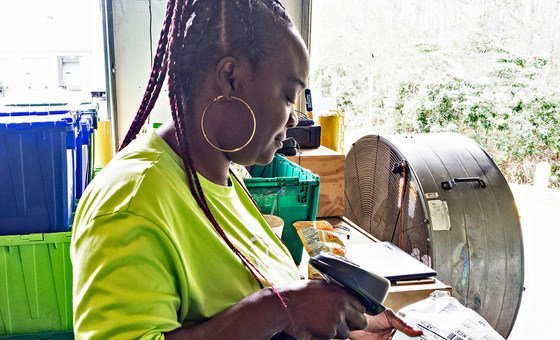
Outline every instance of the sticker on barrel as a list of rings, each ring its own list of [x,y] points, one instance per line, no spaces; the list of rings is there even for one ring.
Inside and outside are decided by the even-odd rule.
[[[446,201],[440,200],[428,200],[428,206],[430,213],[430,219],[432,226],[432,230],[437,231],[441,231],[450,230],[450,220],[448,206]]]

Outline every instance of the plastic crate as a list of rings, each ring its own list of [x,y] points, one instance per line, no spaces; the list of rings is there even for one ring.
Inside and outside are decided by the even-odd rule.
[[[0,340],[45,340],[49,339],[58,340],[71,340],[75,339],[73,332],[72,330],[67,332],[50,332],[38,333],[28,334],[6,335],[0,335]]]
[[[10,104],[0,108],[0,117],[7,116],[13,117],[24,116],[36,116],[59,115],[69,115],[74,116],[76,145],[79,147],[82,143],[83,138],[81,132],[82,127],[80,123],[82,115],[82,111],[71,111],[69,105],[61,103],[49,104]],[[81,170],[82,154],[77,147],[73,160],[73,167],[76,172],[73,178],[74,197],[78,196],[79,181],[78,176],[78,171]],[[72,209],[76,208],[75,202],[72,202]]]
[[[97,129],[98,123],[99,117],[98,119],[99,105],[96,103],[84,103],[79,106],[78,111],[83,117],[87,117],[90,121],[92,125],[91,132],[89,136],[88,154],[88,170],[89,168],[88,176],[88,183],[92,180],[94,176],[95,160],[94,158],[95,154],[95,130]]]
[[[99,117],[98,119],[99,105],[96,103],[82,103],[78,108],[78,112],[82,115],[88,115],[92,117],[93,125],[93,129],[97,129],[97,124]]]
[[[284,226],[282,234],[282,239],[289,250],[295,262],[299,264],[302,254],[303,246],[293,226],[293,222],[315,220],[318,206],[320,177],[279,155],[275,155],[273,161],[267,165],[258,165],[251,168],[250,173],[252,178],[245,178],[245,185],[262,212],[266,214],[271,214],[281,217],[284,221]]]
[[[7,105],[1,108],[0,109],[0,116],[22,116],[45,115],[66,114],[70,111],[69,107],[63,104],[57,104],[55,105]]]
[[[53,102],[45,103],[47,102],[43,103],[13,103],[4,105],[4,106],[9,107],[46,107],[61,106],[65,106],[69,104],[67,103],[59,103]]]
[[[67,231],[69,226],[71,213],[75,202],[74,190],[76,139],[75,118],[71,113],[41,116],[14,116],[0,117],[0,189],[0,235]]]
[[[20,235],[0,236],[0,273],[2,278],[0,282],[0,335],[13,335],[46,332],[60,332],[72,330],[72,269],[69,252],[71,236],[71,231],[60,233],[49,233]]]
[[[91,156],[92,138],[94,129],[93,126],[93,116],[84,114],[80,118],[80,127],[77,134],[76,163],[76,173],[75,177],[76,187],[76,199],[82,198],[81,197],[92,176],[91,171],[92,163]]]

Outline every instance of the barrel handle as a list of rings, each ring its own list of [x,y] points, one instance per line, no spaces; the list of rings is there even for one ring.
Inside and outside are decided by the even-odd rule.
[[[477,182],[481,189],[482,188],[486,188],[486,183],[481,179],[477,177],[466,177],[464,178],[453,178],[447,181],[443,181],[442,180],[441,185],[444,190],[451,190],[454,186],[456,183],[469,182]]]

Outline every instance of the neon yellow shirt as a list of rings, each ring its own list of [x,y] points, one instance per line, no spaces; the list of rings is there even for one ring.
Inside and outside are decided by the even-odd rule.
[[[89,185],[80,202],[75,219],[72,239],[74,330],[77,338],[135,338],[162,339],[163,333],[185,325],[193,325],[204,321],[259,289],[256,281],[238,258],[217,233],[195,201],[188,188],[180,157],[157,135],[153,133],[139,138],[115,158]],[[272,283],[278,284],[299,279],[299,273],[287,250],[270,229],[239,183],[231,177],[232,185],[225,188],[198,176],[213,214],[230,239],[244,255],[248,257]]]

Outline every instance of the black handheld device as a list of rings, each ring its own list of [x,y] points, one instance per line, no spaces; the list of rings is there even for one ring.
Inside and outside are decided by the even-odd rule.
[[[281,154],[282,154],[286,156],[295,156],[297,153],[298,148],[299,150],[299,146],[296,140],[292,137],[288,137],[288,138],[283,141],[282,140],[283,146],[275,152]]]
[[[308,112],[312,112],[313,110],[313,108],[311,96],[311,90],[306,88],[304,92],[305,94],[306,109]]]
[[[309,262],[312,267],[318,270],[323,277],[329,282],[337,284],[346,289],[362,301],[366,308],[366,313],[372,315],[376,315],[383,312],[385,308],[382,304],[388,293],[390,281],[385,278],[360,268],[360,266],[342,257],[321,251],[320,253],[310,258]]]

